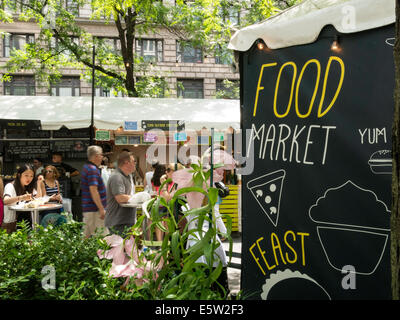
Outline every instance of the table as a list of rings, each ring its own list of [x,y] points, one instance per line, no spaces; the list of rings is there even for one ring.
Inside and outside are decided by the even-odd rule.
[[[15,211],[19,211],[24,212],[31,211],[32,227],[34,230],[39,223],[39,212],[49,210],[59,209],[63,207],[63,205],[61,204],[46,204],[40,206],[36,208],[21,208],[17,206],[9,206],[9,209]]]

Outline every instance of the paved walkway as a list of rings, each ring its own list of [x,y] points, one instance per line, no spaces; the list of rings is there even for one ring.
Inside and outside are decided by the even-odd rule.
[[[240,289],[240,283],[241,269],[231,268],[228,267],[228,275],[229,287],[232,295],[233,294],[237,294]],[[233,245],[233,249],[232,251],[237,253],[241,253],[241,234],[237,232],[233,232],[235,233],[232,233]],[[241,264],[241,259],[239,258],[232,257],[231,263],[237,263]],[[227,251],[229,250],[229,243],[227,240],[223,242],[224,249]]]

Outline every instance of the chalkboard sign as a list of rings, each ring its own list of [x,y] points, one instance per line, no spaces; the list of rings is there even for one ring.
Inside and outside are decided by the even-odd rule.
[[[4,141],[3,144],[5,152],[5,161],[31,161],[34,157],[47,158],[49,154],[50,150],[50,141]]]
[[[89,128],[75,129],[69,129],[65,127],[63,127],[58,130],[53,131],[53,138],[88,138],[90,137],[90,133]]]
[[[14,119],[0,119],[0,128],[3,129],[17,129],[32,130],[37,129],[35,130],[41,129],[41,121],[39,120],[34,120]]]
[[[85,140],[59,140],[57,141],[52,141],[52,152],[60,152],[64,154],[64,158],[69,159],[83,159],[87,157],[86,152],[89,145],[89,141]]]
[[[393,60],[393,48],[386,40],[394,37],[394,25],[365,31],[340,35],[340,50],[332,51],[331,44],[336,31],[331,27],[324,29],[317,41],[311,44],[272,50],[259,50],[255,45],[241,55],[241,83],[243,91],[242,105],[243,152],[247,157],[247,165],[255,164],[253,170],[243,177],[242,200],[243,205],[242,284],[243,296],[256,299],[391,299],[390,242],[391,176],[391,132],[393,113],[394,67]]]
[[[49,130],[29,130],[28,133],[27,138],[34,139],[47,139],[51,137],[51,131]]]

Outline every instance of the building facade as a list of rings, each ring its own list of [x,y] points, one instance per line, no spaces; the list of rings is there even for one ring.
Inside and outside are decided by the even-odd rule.
[[[222,62],[218,57],[208,56],[200,48],[183,47],[177,37],[165,30],[161,30],[155,34],[142,35],[136,39],[135,51],[147,61],[151,61],[150,74],[159,75],[165,79],[167,83],[168,97],[199,98],[216,98],[216,90],[224,88],[223,80],[239,81],[239,72],[232,61]],[[35,82],[33,72],[21,70],[13,74],[11,82],[2,82],[0,88],[0,95],[25,95],[88,96],[92,95],[92,84],[81,78],[82,69],[64,68],[62,72],[62,77],[60,82],[50,88]],[[4,65],[10,57],[10,53],[13,48],[23,48],[24,44],[37,40],[40,29],[35,22],[16,21],[9,24],[0,24],[0,30],[4,33],[0,42],[0,73],[5,74]],[[90,19],[91,11],[90,7],[75,8],[78,24],[94,36],[103,38],[109,44],[113,46],[118,50],[119,42],[117,28],[113,23],[106,23],[100,20],[96,21]],[[95,88],[95,96],[114,96],[120,94],[109,89]],[[135,74],[137,81],[141,74]]]

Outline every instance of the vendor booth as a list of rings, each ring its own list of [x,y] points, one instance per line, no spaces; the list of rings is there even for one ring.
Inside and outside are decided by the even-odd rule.
[[[233,152],[232,134],[240,128],[239,100],[211,99],[189,99],[105,98],[95,97],[94,102],[94,111],[93,115],[94,131],[92,135],[93,143],[102,146],[104,152],[109,158],[111,165],[115,162],[119,153],[125,149],[133,152],[138,160],[137,174],[135,178],[136,190],[141,192],[145,172],[151,170],[151,162],[156,159],[163,164],[180,162],[184,164],[190,155],[200,155],[209,147],[211,128],[214,128],[214,141],[226,145]],[[35,158],[41,158],[45,163],[51,161],[50,154],[55,151],[63,153],[63,161],[80,170],[87,159],[86,150],[91,138],[90,132],[92,101],[91,97],[16,96],[0,96],[0,157],[3,163],[2,174],[4,180],[11,180],[18,164],[31,161]],[[238,186],[232,186],[232,199],[225,199],[226,203],[221,206],[223,213],[231,214],[234,222],[233,230],[239,230],[239,211]],[[79,196],[79,177],[72,177],[72,197]],[[236,176],[228,174],[225,179],[226,184],[237,184]],[[79,203],[74,210],[79,210]]]
[[[393,57],[395,10],[395,0],[306,0],[301,3],[262,22],[240,30],[232,37],[229,48],[236,51],[240,64],[243,146],[248,162],[255,165],[251,173],[242,176],[242,200],[245,205],[242,214],[242,264],[241,285],[244,297],[251,299],[391,299],[390,240],[391,180],[392,167],[391,136],[393,113],[394,68]]]

